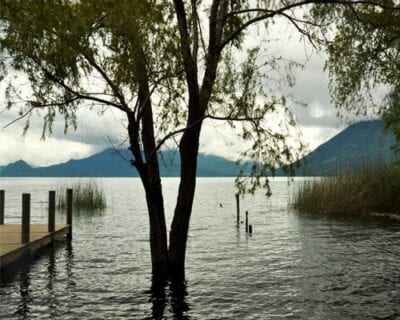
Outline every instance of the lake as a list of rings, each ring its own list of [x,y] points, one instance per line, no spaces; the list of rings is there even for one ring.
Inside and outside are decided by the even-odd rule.
[[[345,217],[332,217],[310,214],[297,214],[287,206],[294,191],[302,179],[297,179],[289,185],[286,178],[277,178],[270,182],[273,194],[269,199],[260,194],[241,199],[241,211],[249,210],[249,223],[253,225],[253,236],[246,235],[243,223],[237,228],[233,178],[199,178],[188,240],[186,288],[169,288],[155,292],[151,288],[148,224],[143,188],[137,178],[98,178],[106,193],[108,207],[104,212],[93,215],[78,214],[74,215],[73,238],[71,242],[64,241],[58,244],[55,250],[48,249],[30,265],[11,275],[3,275],[0,289],[1,319],[319,319],[400,319],[400,222],[384,218],[355,216]],[[32,223],[46,223],[48,191],[71,182],[75,179],[49,178],[1,178],[0,188],[6,190],[6,223],[20,222],[21,193],[30,191],[32,199]],[[179,181],[175,178],[163,178],[168,224],[171,219]],[[56,222],[64,222],[66,217],[58,212]]]

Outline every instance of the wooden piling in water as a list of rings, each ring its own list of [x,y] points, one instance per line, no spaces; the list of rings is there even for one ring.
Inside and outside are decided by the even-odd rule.
[[[240,221],[240,209],[239,194],[237,194],[239,193],[235,194],[236,200],[237,216],[237,224],[239,227]]]
[[[245,228],[247,234],[248,231],[248,211],[246,211],[245,222]]]
[[[55,229],[55,200],[56,192],[54,191],[49,191],[49,195],[48,212],[48,232],[50,233],[54,233]]]
[[[4,190],[0,190],[0,225],[3,225],[4,223],[4,217],[5,201],[5,192]]]
[[[66,220],[67,225],[70,225],[70,231],[68,235],[67,234],[68,239],[72,239],[72,221],[73,203],[73,189],[67,189],[67,222]]]
[[[21,236],[21,243],[26,244],[24,243],[29,243],[30,237],[30,194],[26,193],[25,193],[23,194],[22,195],[22,215]]]
[[[248,232],[251,236],[253,231],[252,225],[249,225],[249,230]]]

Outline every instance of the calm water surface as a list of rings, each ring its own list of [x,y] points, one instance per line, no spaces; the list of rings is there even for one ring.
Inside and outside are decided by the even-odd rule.
[[[108,207],[103,213],[89,216],[82,213],[74,216],[73,242],[62,241],[55,250],[48,250],[31,265],[14,274],[2,276],[0,298],[1,308],[0,319],[361,319],[400,319],[400,222],[378,218],[352,217],[326,217],[307,214],[300,215],[291,211],[287,204],[298,182],[288,185],[285,179],[271,181],[273,196],[267,199],[261,195],[248,197],[241,202],[242,210],[249,210],[250,221],[254,230],[252,236],[246,236],[243,224],[237,229],[233,181],[229,178],[199,178],[189,237],[187,263],[187,287],[154,291],[151,287],[148,224],[143,190],[138,179],[131,178],[99,180],[106,192]],[[20,222],[21,192],[32,193],[32,221],[46,223],[47,192],[61,184],[71,183],[73,179],[42,178],[34,179],[4,179],[0,180],[0,187],[6,190],[6,222]],[[162,179],[169,222],[173,210],[178,184],[177,178]],[[57,222],[63,222],[65,217],[58,213]]]

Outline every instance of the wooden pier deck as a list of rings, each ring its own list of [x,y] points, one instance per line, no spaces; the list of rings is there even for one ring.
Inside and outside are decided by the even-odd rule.
[[[67,204],[66,213],[66,224],[55,224],[55,209],[56,191],[49,191],[48,216],[48,224],[30,224],[30,193],[22,193],[22,207],[21,224],[4,224],[5,212],[5,191],[0,189],[0,272],[4,268],[15,262],[20,261],[23,257],[31,256],[40,249],[45,247],[66,236],[72,240],[72,215],[73,193],[73,189],[67,189],[66,199]]]
[[[50,245],[54,239],[54,241],[59,240],[71,232],[71,228],[70,225],[64,224],[56,224],[54,233],[48,232],[48,224],[30,224],[30,233],[29,242],[25,244],[21,243],[21,224],[5,224],[0,226],[0,269],[22,258],[26,254],[32,254],[44,247]]]

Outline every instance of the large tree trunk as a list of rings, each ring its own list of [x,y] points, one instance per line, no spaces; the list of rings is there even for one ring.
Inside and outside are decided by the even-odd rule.
[[[168,251],[167,236],[162,188],[160,174],[158,159],[155,150],[155,140],[152,107],[151,102],[147,76],[144,81],[139,82],[139,93],[138,97],[141,102],[141,120],[142,126],[141,135],[144,155],[146,160],[145,171],[145,179],[144,183],[147,205],[149,213],[150,231],[150,240],[152,263],[152,272],[154,280],[161,280],[166,279],[167,275],[168,261]]]
[[[166,226],[162,190],[160,175],[157,157],[152,158],[148,163],[144,163],[142,151],[139,142],[139,130],[132,114],[128,115],[129,123],[128,129],[130,142],[130,149],[134,158],[134,165],[138,171],[145,190],[146,202],[148,211],[150,230],[150,241],[152,272],[155,281],[167,279],[168,261],[168,252]]]
[[[166,280],[168,271],[168,251],[167,236],[163,198],[159,166],[156,150],[153,115],[148,73],[145,54],[141,44],[140,36],[138,31],[139,27],[135,21],[133,30],[133,34],[136,39],[134,49],[136,54],[135,67],[135,74],[138,85],[138,100],[139,104],[137,113],[131,112],[130,119],[133,135],[130,139],[132,152],[136,160],[135,165],[140,175],[145,191],[149,217],[150,233],[150,241],[153,281]]]
[[[182,138],[180,145],[181,167],[181,179],[178,194],[177,202],[171,227],[169,249],[169,275],[172,281],[183,281],[185,277],[185,268],[186,248],[189,226],[193,203],[196,183],[197,159],[198,153],[201,124],[187,131]]]
[[[145,188],[147,205],[149,214],[150,230],[150,244],[151,250],[152,270],[153,280],[158,281],[166,280],[168,271],[167,266],[168,260],[167,239],[165,217],[162,191],[161,187],[161,183],[154,183]]]

